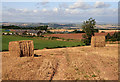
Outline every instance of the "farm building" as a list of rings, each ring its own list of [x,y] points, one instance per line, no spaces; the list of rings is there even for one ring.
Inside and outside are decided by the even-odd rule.
[[[26,33],[26,31],[24,30],[16,30],[14,31],[16,35],[22,35]]]
[[[7,33],[3,32],[2,35],[7,35]]]
[[[40,36],[45,33],[47,32],[43,30],[13,30],[14,34],[19,35],[27,35],[36,36]]]
[[[29,32],[28,30],[26,34],[28,35],[35,36],[41,36],[42,35],[42,31],[36,30],[38,31],[34,30],[30,30]]]
[[[2,35],[12,35],[14,33],[9,33],[3,32]]]

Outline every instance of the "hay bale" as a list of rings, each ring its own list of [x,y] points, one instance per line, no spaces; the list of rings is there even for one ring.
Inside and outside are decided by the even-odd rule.
[[[27,57],[35,55],[34,54],[34,48],[33,41],[31,40],[24,40],[20,41],[15,41],[9,42],[9,52],[11,56],[20,57],[22,57],[27,56]]]
[[[94,47],[104,47],[105,45],[105,36],[92,36],[91,41],[91,46]]]

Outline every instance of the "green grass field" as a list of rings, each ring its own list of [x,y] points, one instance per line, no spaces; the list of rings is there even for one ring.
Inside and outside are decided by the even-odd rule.
[[[3,35],[2,38],[2,51],[4,51],[8,50],[8,46],[10,41],[14,41],[25,40],[33,40],[34,42],[34,49],[42,49],[47,47],[50,48],[56,48],[59,47],[57,48],[65,46],[66,47],[78,46],[82,46],[85,45],[85,44],[79,41],[79,42],[64,41],[50,40],[41,39],[40,37],[26,37],[11,35]]]

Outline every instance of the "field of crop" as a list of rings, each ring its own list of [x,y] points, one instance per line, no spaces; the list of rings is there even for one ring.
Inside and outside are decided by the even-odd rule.
[[[82,39],[82,35],[86,34],[84,33],[75,33],[71,34],[48,34],[43,36],[48,37],[57,37],[67,39]],[[104,35],[104,36],[108,34],[108,32],[105,33],[95,33],[96,36],[100,36]],[[109,32],[111,35],[115,32]]]
[[[10,56],[13,55],[8,53],[10,52],[2,52],[2,80],[114,80],[118,80],[118,45],[116,44],[108,44],[104,47],[96,47],[96,48],[89,46],[71,47],[64,48],[50,49],[34,50],[34,54],[36,54],[36,56],[32,57],[14,57]],[[119,82],[117,81],[112,81],[115,82]],[[80,81],[75,81],[78,82]],[[95,82],[97,81],[93,81]]]
[[[26,40],[33,40],[34,42],[34,48],[36,49],[51,48],[67,47],[78,46],[80,46],[81,44],[81,46],[85,44],[81,42],[64,41],[50,40],[45,39],[40,37],[24,37],[20,36],[8,35],[3,35],[2,38],[2,51],[8,50],[8,46],[10,41]]]

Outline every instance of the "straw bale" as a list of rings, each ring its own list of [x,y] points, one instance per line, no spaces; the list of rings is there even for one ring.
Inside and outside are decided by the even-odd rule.
[[[94,47],[104,47],[105,45],[105,36],[92,36],[91,41],[91,46]]]
[[[9,52],[11,56],[19,57],[28,56],[26,57],[33,56],[34,52],[34,48],[33,41],[31,40],[24,40],[20,41],[15,41],[9,42]]]

